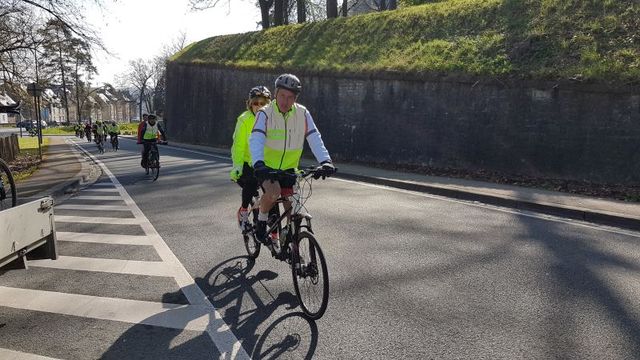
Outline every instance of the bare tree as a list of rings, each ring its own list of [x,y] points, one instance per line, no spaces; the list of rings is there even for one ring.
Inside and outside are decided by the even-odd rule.
[[[297,13],[297,21],[298,23],[302,23],[306,22],[306,1],[304,0],[298,0],[296,1]]]
[[[136,90],[138,95],[139,115],[141,115],[143,104],[150,105],[148,100],[146,98],[152,78],[156,75],[157,67],[153,60],[145,60],[140,58],[135,60],[131,60],[129,63],[129,69],[125,77],[125,83]],[[153,111],[153,108],[146,107],[149,111]]]

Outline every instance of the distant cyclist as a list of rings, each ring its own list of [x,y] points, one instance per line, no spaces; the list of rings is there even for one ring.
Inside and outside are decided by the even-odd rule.
[[[301,81],[294,75],[288,74],[282,74],[275,80],[275,100],[257,112],[255,124],[250,139],[250,148],[255,176],[260,179],[266,179],[261,184],[264,191],[261,201],[256,231],[256,235],[260,241],[267,243],[266,230],[266,224],[269,212],[283,191],[290,192],[296,178],[281,179],[273,181],[267,179],[271,170],[281,170],[294,173],[298,167],[303,150],[305,138],[315,157],[322,166],[325,176],[331,176],[335,171],[331,158],[309,111],[303,106],[295,102],[302,89]]]
[[[231,150],[233,165],[230,175],[231,180],[237,182],[242,189],[242,195],[241,206],[238,211],[238,222],[241,229],[248,218],[249,211],[248,207],[251,201],[253,196],[257,194],[258,182],[254,175],[252,166],[251,155],[249,147],[249,138],[255,122],[255,115],[259,109],[269,104],[271,99],[271,94],[267,87],[263,86],[256,86],[250,90],[246,106],[247,110],[238,116],[235,129],[233,136],[233,144]]]
[[[107,127],[108,134],[110,135],[110,141],[112,145],[114,143],[114,139],[118,139],[117,138],[120,133],[120,131],[119,127],[115,121],[111,121],[111,122]]]
[[[158,134],[160,134],[163,141],[166,141],[166,137],[165,132],[157,121],[156,116],[151,114],[141,128],[138,137],[138,144],[143,144],[143,149],[141,163],[142,168],[147,168],[146,163],[149,153],[153,144],[157,143]]]

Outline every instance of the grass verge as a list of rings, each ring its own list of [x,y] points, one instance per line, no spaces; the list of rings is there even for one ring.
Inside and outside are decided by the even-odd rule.
[[[38,137],[23,137],[18,138],[20,150],[19,156],[10,164],[14,178],[16,182],[24,181],[33,175],[40,165],[40,161],[38,149]],[[42,149],[42,153],[45,154],[47,150],[49,142],[49,138],[43,138]]]

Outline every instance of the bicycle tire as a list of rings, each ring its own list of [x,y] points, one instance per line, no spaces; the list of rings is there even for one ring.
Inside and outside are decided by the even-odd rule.
[[[151,167],[151,169],[153,177],[153,181],[155,181],[158,179],[159,175],[160,168],[159,167],[159,153],[156,151],[158,150],[154,151],[153,150],[152,148],[149,153],[148,165],[149,164],[155,165]]]
[[[299,233],[298,239],[294,243],[295,250],[291,252],[292,275],[294,284],[294,288],[303,313],[312,320],[316,320],[322,317],[326,310],[328,304],[329,288],[329,279],[327,265],[322,251],[317,241],[313,235],[306,231]],[[320,274],[322,277],[322,284],[320,289],[322,293],[318,305],[312,307],[311,299],[307,298],[301,293],[314,284],[314,273],[316,283],[319,282]],[[305,252],[301,250],[301,244],[305,244],[305,240],[308,240],[309,258],[313,257],[316,261],[310,261],[303,268],[300,255]]]
[[[17,195],[15,183],[13,176],[10,169],[7,164],[4,160],[0,159],[0,184],[2,184],[2,189],[0,189],[0,211],[12,207],[16,206],[17,202]]]
[[[258,210],[254,210],[249,213],[249,225],[246,225],[252,228],[247,231],[243,231],[243,238],[245,246],[248,256],[252,259],[256,259],[259,255],[261,247],[261,243],[256,239],[255,234],[255,229],[254,224],[256,223],[258,214]]]

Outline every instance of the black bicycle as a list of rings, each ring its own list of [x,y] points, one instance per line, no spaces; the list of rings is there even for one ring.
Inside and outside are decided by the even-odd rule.
[[[313,168],[294,173],[275,171],[269,176],[273,180],[284,177],[296,177],[293,193],[281,196],[274,206],[270,214],[267,227],[268,241],[266,245],[276,259],[287,262],[291,268],[295,292],[303,312],[309,318],[316,320],[322,317],[327,308],[329,292],[329,281],[327,265],[325,258],[318,242],[314,237],[311,222],[312,217],[306,210],[305,204],[312,194],[312,180],[324,177],[325,173],[322,168]],[[258,257],[262,244],[257,238],[255,232],[258,214],[259,195],[253,199],[249,216],[249,221],[244,224],[242,232],[247,253],[253,259]],[[284,202],[290,202],[291,206],[285,209]]]
[[[111,136],[111,146],[113,151],[117,151],[119,148],[119,144],[118,135],[115,135]]]
[[[16,206],[17,200],[16,188],[13,176],[11,171],[8,165],[4,160],[0,159],[0,211]]]
[[[104,135],[102,135],[96,134],[95,139],[96,144],[98,148],[98,152],[101,154],[105,153],[104,152]]]
[[[153,177],[153,181],[156,181],[159,176],[160,164],[158,147],[156,146],[159,144],[167,144],[167,141],[160,141],[156,142],[150,142],[149,144],[151,147],[148,153],[147,160],[145,164],[145,172],[147,176],[151,172]]]

